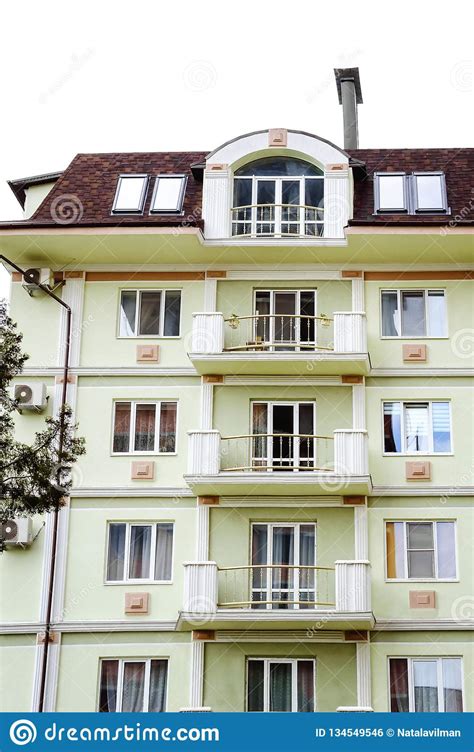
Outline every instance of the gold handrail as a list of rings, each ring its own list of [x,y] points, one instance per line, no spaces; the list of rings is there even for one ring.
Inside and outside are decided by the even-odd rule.
[[[256,434],[238,435],[222,437],[220,438],[223,440],[244,439],[249,438],[290,437],[293,438],[306,438],[317,439],[334,440],[333,436],[318,435],[304,434],[282,433],[270,433],[268,434]]]
[[[299,319],[318,320],[326,322],[333,322],[332,318],[325,316],[316,316],[297,314],[254,314],[256,315],[236,316],[232,316],[224,320],[226,323],[237,320],[241,321],[250,319],[271,318],[286,318]]]
[[[314,570],[335,571],[335,567],[330,567],[314,565],[300,565],[278,564],[269,564],[265,565],[255,564],[249,565],[242,565],[226,567],[217,567],[218,571],[244,570],[251,569],[279,569],[283,568],[288,569],[307,569]]]
[[[228,608],[237,607],[254,606],[270,604],[290,606],[296,604],[309,606],[313,605],[322,606],[335,606],[335,602],[313,601],[301,601],[297,600],[285,601],[247,601],[225,602],[218,602],[217,605],[220,608]]]
[[[269,203],[267,204],[252,204],[248,205],[236,206],[231,208],[231,212],[243,209],[254,208],[273,208],[277,207],[282,208],[290,207],[292,208],[313,210],[315,211],[324,212],[324,208],[316,206],[309,205],[291,204],[285,204]],[[291,220],[282,220],[285,222],[291,223]],[[305,220],[308,221],[319,221],[317,220]]]

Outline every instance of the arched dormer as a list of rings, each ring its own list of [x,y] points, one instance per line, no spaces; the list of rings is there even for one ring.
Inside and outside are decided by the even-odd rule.
[[[239,243],[286,242],[310,242],[320,244],[330,239],[344,238],[344,228],[350,215],[349,158],[343,150],[327,141],[311,134],[281,129],[273,129],[244,135],[224,144],[207,157],[204,179],[203,212],[205,223],[204,231],[206,239],[234,239]]]

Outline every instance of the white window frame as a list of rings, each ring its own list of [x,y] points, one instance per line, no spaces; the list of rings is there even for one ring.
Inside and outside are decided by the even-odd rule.
[[[120,174],[118,180],[111,214],[122,215],[126,215],[130,214],[139,215],[143,214],[144,204],[149,182],[149,175],[142,173],[126,173],[124,174]],[[122,181],[128,178],[139,178],[143,179],[143,184],[138,208],[117,209],[116,207],[120,192]]]
[[[251,523],[250,557],[252,553],[253,530],[256,525],[261,526],[266,526],[267,530],[267,560],[266,564],[257,566],[267,566],[273,563],[273,528],[284,527],[293,528],[294,532],[294,566],[297,567],[305,566],[300,564],[300,527],[303,525],[311,525],[314,529],[314,555],[315,567],[317,560],[317,523],[312,521],[304,522],[276,522],[256,521]],[[272,587],[272,570],[268,569],[266,573],[266,586],[267,596],[272,594],[277,588]],[[300,573],[299,569],[294,569],[294,584],[292,589],[296,594],[300,595]],[[287,610],[309,610],[306,608],[301,609],[300,603],[289,601],[281,603],[287,603]],[[315,596],[317,594],[317,571],[315,568],[314,585]],[[265,605],[266,610],[274,610],[271,603]],[[254,588],[251,580],[251,595],[260,588]],[[257,604],[260,602],[252,600],[252,604]],[[309,608],[318,608],[314,605]]]
[[[179,401],[175,398],[156,400],[132,400],[125,398],[117,398],[113,400],[111,442],[111,456],[121,457],[134,455],[137,456],[149,456],[153,455],[164,456],[176,456],[178,453],[178,430],[179,418],[178,414],[179,408]],[[134,450],[136,415],[136,411],[137,405],[145,405],[155,405],[155,450],[145,451]],[[175,452],[161,452],[156,448],[159,447],[160,430],[161,403],[176,403],[176,420],[175,443]],[[117,452],[113,450],[115,422],[115,413],[117,403],[130,403],[131,407],[130,433],[129,452]]]
[[[150,208],[150,215],[183,215],[183,206],[187,183],[187,175],[180,173],[178,174],[160,174],[156,175]],[[179,195],[176,209],[164,209],[154,208],[160,180],[167,179],[180,179],[181,183]]]
[[[450,456],[454,455],[452,412],[451,398],[426,400],[422,399],[402,400],[394,398],[393,399],[382,399],[382,452],[383,456],[391,457],[414,456]],[[428,405],[428,449],[425,451],[407,451],[406,442],[406,405],[414,405],[413,404]],[[432,412],[432,404],[439,403],[448,403],[449,407],[449,416],[450,436],[451,450],[448,452],[438,452],[433,450],[434,438]],[[389,452],[385,451],[384,405],[388,403],[397,403],[401,405],[401,441],[402,451],[398,452]]]
[[[246,712],[250,712],[248,708],[249,680],[249,663],[252,661],[264,661],[264,703],[263,712],[270,712],[270,668],[271,664],[291,664],[292,668],[292,710],[289,712],[298,712],[298,695],[297,672],[297,664],[299,660],[313,663],[313,687],[314,707],[313,712],[316,712],[316,659],[312,658],[296,658],[292,659],[275,657],[265,658],[254,656],[247,656],[246,684]]]
[[[313,406],[313,435],[316,436],[316,400],[279,401],[281,400],[270,401],[262,399],[252,399],[250,402],[250,423],[252,436],[257,435],[253,433],[254,429],[253,416],[253,408],[254,404],[267,404],[267,438],[266,459],[273,462],[272,438],[273,430],[273,406],[289,406],[293,407],[293,432],[293,436],[300,432],[295,430],[296,421],[299,421],[299,404],[307,404]],[[317,439],[314,437],[313,442],[314,453],[313,460],[313,465],[306,468],[299,468],[300,456],[300,441],[293,441],[293,466],[289,465],[285,470],[296,473],[304,471],[310,471],[314,468],[317,458]],[[251,439],[249,450],[250,454],[249,461],[249,466],[254,471],[262,472],[258,466],[253,466],[253,459],[265,459],[263,458],[253,458],[253,444]],[[275,471],[275,467],[268,467],[266,472],[271,473]]]
[[[153,658],[133,657],[120,658],[114,657],[104,657],[99,660],[99,674],[98,687],[97,710],[100,711],[100,693],[102,673],[102,663],[105,661],[118,661],[117,692],[117,703],[116,712],[122,712],[124,667],[126,663],[145,663],[144,693],[144,706],[142,712],[148,712],[151,668],[151,662],[157,660],[166,661],[167,666],[166,687],[163,712],[166,712],[168,705],[169,677],[169,657],[153,656]]]
[[[123,339],[127,340],[136,339],[155,339],[176,340],[181,338],[182,324],[182,310],[183,292],[182,288],[121,288],[119,291],[118,304],[117,327],[116,339]],[[141,299],[142,293],[149,293],[147,292],[160,293],[160,330],[158,334],[138,334],[139,326]],[[164,333],[166,292],[171,292],[180,293],[180,302],[179,333],[176,335],[165,335]],[[121,320],[122,293],[133,292],[136,294],[135,307],[135,333],[130,335],[120,333]]]
[[[384,288],[380,289],[379,303],[380,313],[380,338],[388,340],[399,340],[403,339],[407,340],[442,339],[449,339],[448,313],[446,288],[439,288],[431,287],[429,288]],[[426,334],[422,335],[406,335],[402,333],[402,293],[406,292],[419,292],[423,293],[425,313]],[[443,292],[445,307],[445,335],[432,335],[428,333],[430,327],[428,301],[428,295],[433,292]],[[395,335],[383,335],[383,314],[382,301],[383,293],[397,293],[397,308],[398,312],[397,319],[397,327],[401,334]]]
[[[270,299],[270,316],[278,316],[275,313],[275,294],[284,293],[296,294],[296,308],[295,317],[301,316],[301,293],[313,292],[314,298],[314,316],[317,317],[317,289],[313,288],[292,289],[274,288],[255,288],[253,294],[253,314],[257,316],[257,295],[263,293],[269,293]],[[276,344],[275,335],[275,319],[270,317],[269,331],[271,335],[269,342],[274,343],[269,345],[268,351],[279,351],[280,346]],[[295,345],[292,351],[297,352],[308,348],[301,348],[300,318],[295,318]],[[314,327],[315,341],[304,341],[302,345],[315,345],[317,341],[317,318],[314,321]],[[257,319],[255,319],[255,327],[256,329]]]
[[[457,529],[457,519],[384,519],[384,571],[386,583],[403,583],[426,582],[459,582],[458,542]],[[407,525],[411,523],[420,524],[430,523],[433,525],[434,565],[435,576],[430,578],[408,577],[408,550]],[[454,543],[455,573],[454,577],[448,578],[446,577],[442,578],[438,576],[438,546],[437,523],[447,523],[445,522],[454,524]],[[403,524],[404,567],[405,577],[391,578],[388,577],[387,556],[387,523],[399,523]]]
[[[391,655],[387,657],[388,701],[388,712],[391,712],[390,707],[391,694],[390,689],[390,660],[407,660],[408,676],[408,688],[409,712],[415,712],[414,683],[414,662],[419,661],[427,662],[431,661],[437,663],[437,681],[438,703],[438,713],[445,712],[444,708],[443,677],[443,671],[442,660],[459,660],[461,669],[461,688],[463,712],[466,712],[465,705],[465,698],[464,675],[463,656],[456,655],[438,656],[430,656],[432,655],[420,656]]]
[[[106,550],[104,580],[104,584],[109,585],[140,584],[173,585],[175,542],[175,524],[174,520],[162,520],[154,521],[146,520],[142,521],[138,520],[130,521],[126,520],[108,520],[106,527]],[[168,580],[157,580],[150,576],[147,578],[132,578],[128,577],[130,560],[131,529],[134,527],[140,527],[147,526],[152,528],[150,555],[149,575],[154,574],[155,568],[157,533],[156,526],[162,524],[173,525],[171,560],[171,578]],[[120,580],[111,580],[107,579],[110,541],[110,529],[111,525],[125,525],[124,560],[124,579]]]
[[[315,239],[323,237],[325,221],[324,216],[324,175],[319,176],[303,175],[291,176],[293,175],[275,176],[253,175],[243,176],[235,175],[232,180],[232,209],[236,211],[239,207],[234,206],[235,180],[252,180],[251,220],[233,220],[233,211],[231,211],[230,236],[236,238],[299,238],[303,237]],[[319,180],[323,181],[323,207],[313,207],[322,210],[323,218],[315,220],[306,220],[306,208],[304,200],[305,186],[305,181]],[[282,181],[299,182],[299,204],[294,206],[299,208],[298,219],[294,221],[282,220]],[[275,203],[267,205],[274,208],[274,216],[273,221],[257,220],[257,209],[258,183],[260,182],[275,182]],[[233,235],[233,225],[243,226],[249,222],[251,226],[251,233]],[[298,225],[300,232],[296,233],[282,233],[282,225],[294,224]],[[321,234],[305,235],[306,223],[322,229]],[[257,233],[257,225],[273,225],[274,231],[269,233]]]
[[[445,215],[451,213],[447,201],[446,174],[442,171],[416,171],[410,174],[396,171],[390,172],[382,172],[378,171],[374,173],[374,214],[379,215],[389,214],[406,215]],[[443,206],[429,209],[420,209],[418,206],[417,177],[429,177],[436,176],[441,178],[441,185]],[[380,190],[379,181],[380,177],[404,177],[404,198],[405,204],[404,208],[380,208]]]

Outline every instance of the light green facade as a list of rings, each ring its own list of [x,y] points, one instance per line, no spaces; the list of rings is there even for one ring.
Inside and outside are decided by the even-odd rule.
[[[60,515],[46,709],[61,711],[98,710],[101,662],[106,659],[168,659],[167,711],[192,707],[231,712],[246,710],[248,658],[303,659],[315,661],[315,710],[332,712],[347,708],[390,710],[389,657],[461,657],[464,710],[473,710],[472,592],[474,583],[472,485],[472,364],[464,343],[464,332],[472,328],[472,280],[433,278],[433,270],[459,272],[467,268],[468,238],[420,233],[353,234],[292,245],[288,240],[248,245],[209,239],[200,230],[135,233],[132,228],[104,239],[92,253],[97,235],[58,229],[38,236],[35,253],[28,249],[28,236],[4,238],[5,252],[19,263],[75,271],[56,292],[73,305],[73,356],[68,397],[88,451],[74,467],[72,495]],[[305,352],[285,353],[264,365],[256,342],[247,342],[245,369],[218,363],[229,353],[213,352],[215,371],[201,377],[192,361],[194,314],[203,312],[241,317],[254,316],[254,295],[257,290],[316,290],[315,315],[333,317],[340,312],[366,313],[368,366],[366,377],[354,365],[361,352],[346,350],[339,358],[305,359]],[[9,547],[1,559],[0,709],[25,712],[37,708],[39,679],[52,525],[51,516],[32,520],[32,540],[27,547]],[[253,525],[315,526],[315,564],[325,601],[310,609],[250,609],[235,603],[250,600]],[[252,404],[315,403],[314,435],[324,437],[321,473],[253,469],[249,477],[231,465],[232,438],[252,435]],[[16,417],[18,438],[27,442],[59,405],[61,308],[44,294],[27,295],[18,279],[12,283],[11,313],[24,335],[24,349],[30,357],[17,383],[46,383],[49,404],[42,414],[24,412]],[[454,521],[457,575],[451,579],[388,579],[385,523],[400,521]],[[137,524],[174,523],[171,581],[107,582],[108,525],[122,522]],[[384,454],[383,401],[423,402],[433,400],[450,402],[451,450],[445,454]],[[177,402],[176,451],[172,453],[113,453],[114,406],[115,402]],[[390,289],[445,290],[448,334],[443,338],[381,337],[381,291]],[[181,327],[177,337],[122,337],[118,334],[121,290],[181,290]],[[219,432],[219,473],[203,472],[214,491],[198,495],[191,432]],[[366,435],[368,470],[354,469],[351,458],[339,472],[335,467],[337,432]],[[198,573],[206,561],[217,566],[217,602],[213,611],[203,576],[199,602],[188,605],[190,565]],[[369,607],[357,605],[354,562],[364,570]],[[346,563],[353,568],[342,586],[351,606],[338,610],[336,580]],[[427,345],[427,361],[406,362],[402,348],[406,345]],[[431,477],[418,480],[406,478],[409,462],[429,463]],[[126,613],[126,597],[149,595],[146,613]],[[133,479],[132,463],[153,463],[152,479]],[[157,359],[146,362],[136,357],[139,345],[159,346]],[[431,607],[415,607],[412,600],[420,590],[432,594]],[[408,263],[416,279],[396,280]],[[333,343],[333,327],[322,333],[324,346]],[[213,460],[207,448],[199,458],[203,465]],[[331,483],[325,481],[324,472],[336,475]],[[351,489],[364,482],[364,493]],[[225,321],[225,337],[233,334]],[[296,485],[304,475],[308,485]]]

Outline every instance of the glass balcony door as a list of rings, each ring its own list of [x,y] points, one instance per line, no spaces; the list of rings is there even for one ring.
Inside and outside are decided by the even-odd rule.
[[[260,469],[270,471],[295,471],[309,469],[315,466],[315,403],[285,403],[281,402],[269,403],[254,402],[252,406],[252,449],[251,466],[255,469]]]
[[[258,524],[252,525],[252,602],[260,603],[254,608],[279,609],[296,609],[314,607],[316,599],[315,542],[315,524],[273,524]]]
[[[255,294],[255,341],[261,346],[272,351],[283,350],[297,351],[301,349],[311,349],[315,344],[316,329],[315,325],[316,299],[316,290],[278,290],[268,291],[258,290]]]

